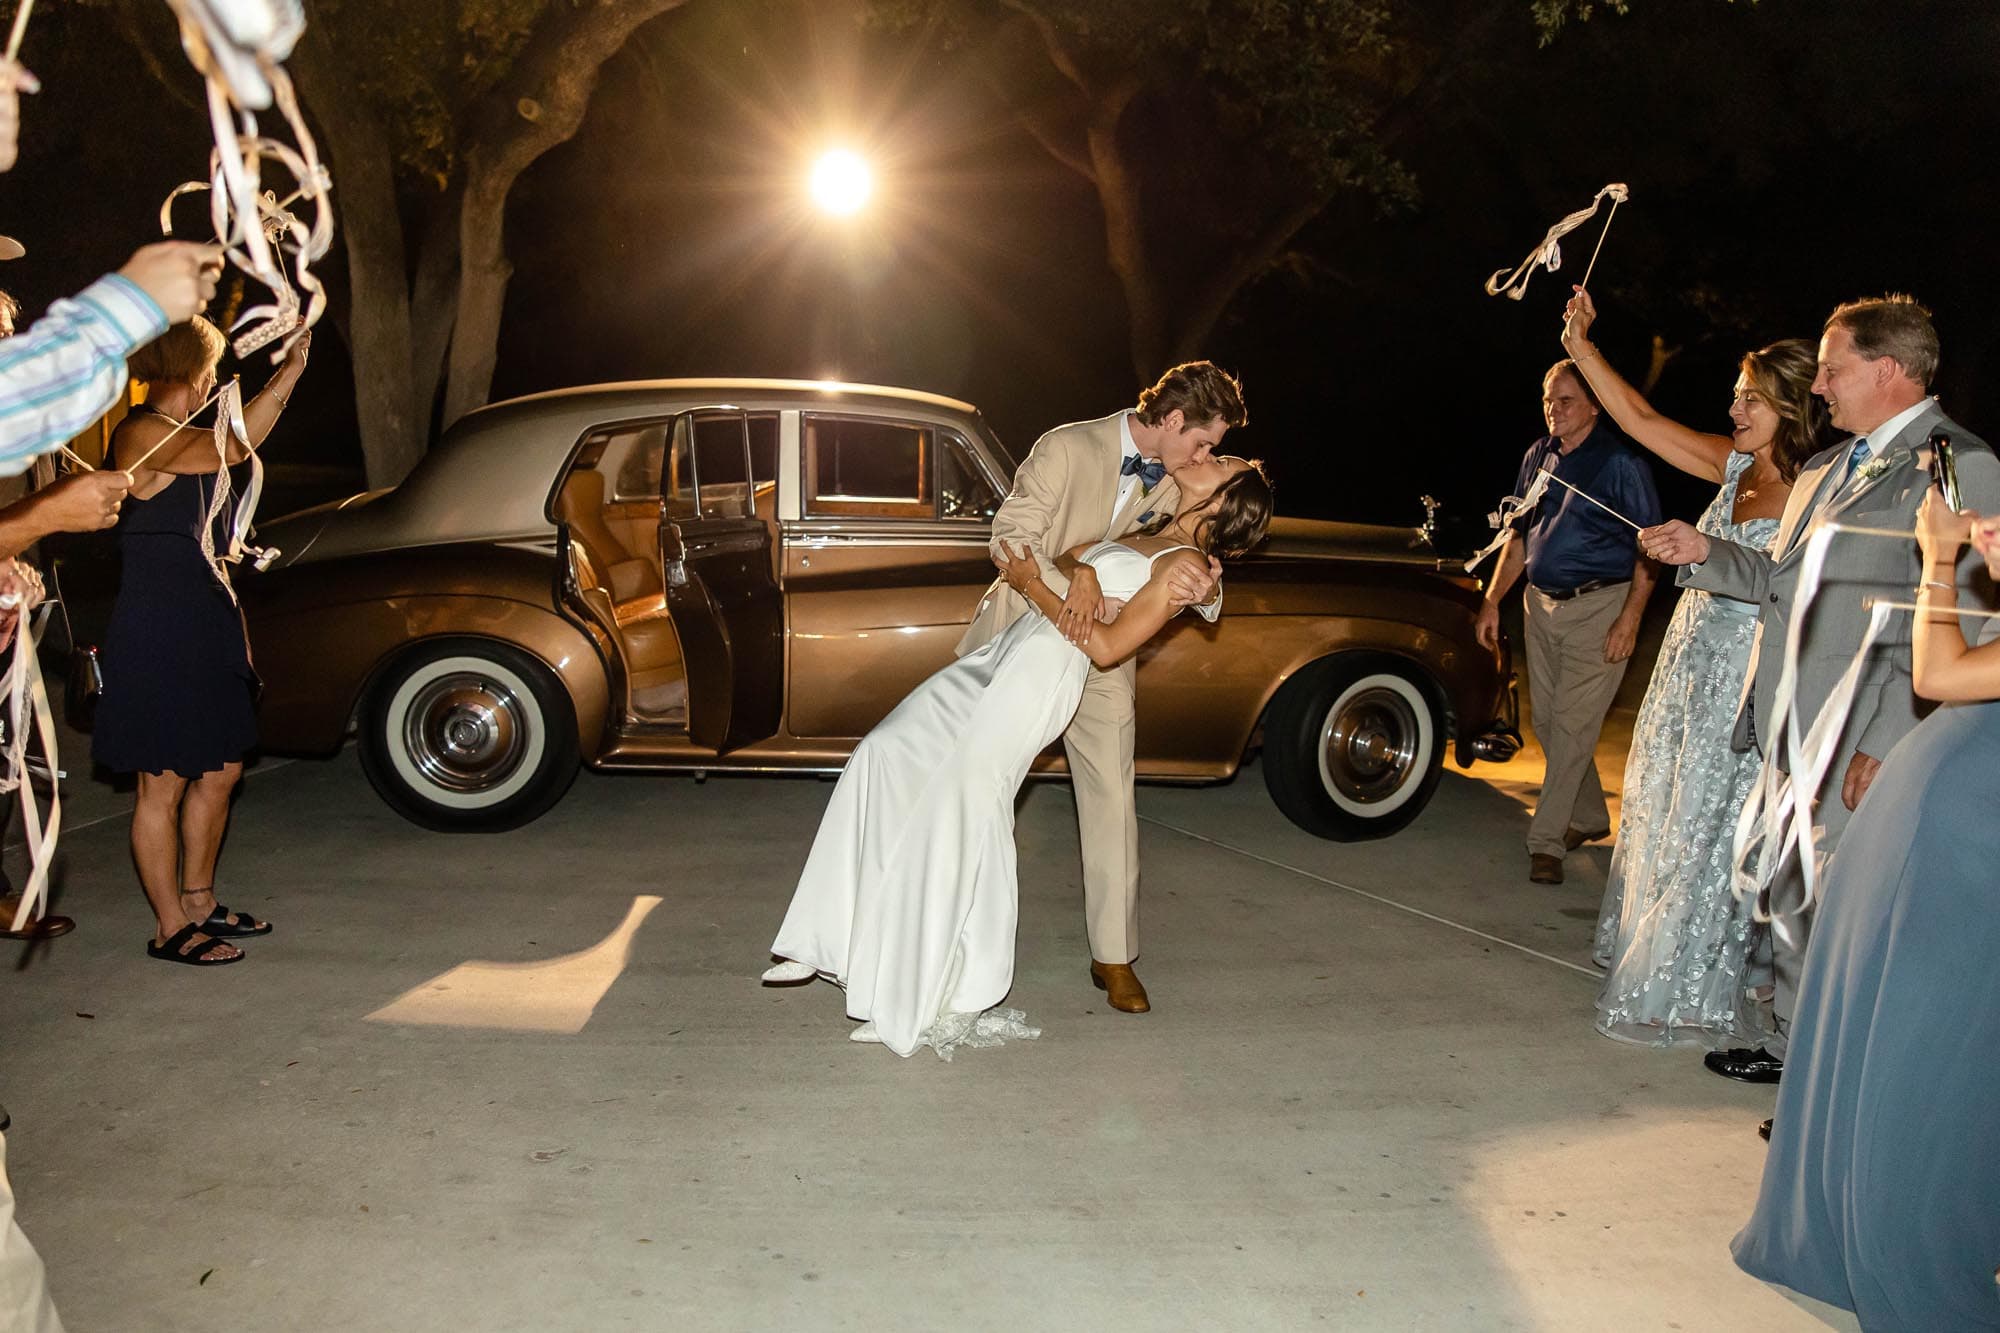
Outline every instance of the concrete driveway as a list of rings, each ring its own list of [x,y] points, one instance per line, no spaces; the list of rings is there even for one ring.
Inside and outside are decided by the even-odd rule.
[[[1823,1319],[1734,1270],[1725,1247],[1750,1208],[1764,1148],[1753,1132],[1773,1096],[1706,1075],[1693,1053],[1634,1050],[1593,1034],[1587,948],[1609,849],[1578,853],[1560,890],[1527,885],[1521,842],[1537,759],[1447,777],[1416,826],[1388,842],[1340,846],[1304,836],[1274,811],[1254,770],[1221,789],[1142,789],[1146,1017],[1111,1013],[1087,983],[1073,809],[1067,787],[1032,787],[1021,809],[1022,921],[1015,1003],[1045,1030],[1040,1041],[908,1060],[851,1042],[835,989],[764,990],[755,979],[831,786],[819,781],[583,777],[550,817],[507,836],[437,836],[403,823],[373,797],[351,756],[264,766],[246,784],[224,860],[223,899],[278,922],[241,965],[203,972],[145,958],[149,922],[126,858],[123,796],[75,779],[59,909],[80,920],[73,935],[17,956],[0,992],[9,1157],[23,1225],[47,1259],[57,1302],[71,1330],[1130,1329],[1802,1329]]]

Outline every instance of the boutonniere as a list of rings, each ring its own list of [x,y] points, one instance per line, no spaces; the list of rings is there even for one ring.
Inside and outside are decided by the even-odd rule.
[[[1882,475],[1894,464],[1895,460],[1892,455],[1884,454],[1871,459],[1857,470],[1856,476],[1862,481],[1870,481]]]

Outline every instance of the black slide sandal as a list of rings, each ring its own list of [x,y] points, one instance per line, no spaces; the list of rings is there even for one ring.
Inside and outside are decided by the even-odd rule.
[[[245,955],[240,952],[235,957],[209,958],[209,954],[218,948],[229,947],[226,941],[211,937],[192,951],[182,952],[195,935],[205,933],[200,926],[189,924],[162,943],[147,941],[147,955],[157,959],[195,966],[217,966],[241,961]]]
[[[259,921],[247,914],[236,914],[218,902],[210,914],[198,927],[201,932],[216,938],[234,938],[267,935],[273,930],[272,923]],[[239,917],[237,921],[231,922],[232,915]]]

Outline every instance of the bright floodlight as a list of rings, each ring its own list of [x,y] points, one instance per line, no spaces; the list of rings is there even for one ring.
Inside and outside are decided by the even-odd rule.
[[[817,205],[826,212],[838,216],[849,216],[859,211],[867,202],[872,191],[872,175],[866,162],[851,150],[837,149],[826,152],[816,162],[810,175],[810,191]]]

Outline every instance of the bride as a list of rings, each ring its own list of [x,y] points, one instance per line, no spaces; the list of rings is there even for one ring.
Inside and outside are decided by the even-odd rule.
[[[1271,490],[1259,463],[1221,456],[1174,471],[1181,511],[1123,539],[1082,545],[1058,558],[1058,569],[1092,566],[1107,599],[1126,599],[1115,621],[1094,628],[1084,646],[1067,642],[1053,623],[1062,605],[1029,554],[1009,552],[1001,573],[1041,614],[1024,614],[996,639],[946,666],[918,687],[859,743],[839,780],[771,954],[783,960],[763,975],[768,984],[827,978],[845,989],[847,1015],[864,1021],[850,1038],[879,1042],[905,1057],[926,1044],[948,1059],[953,1047],[1035,1035],[1016,1010],[988,1013],[1012,988],[1017,907],[1013,801],[1036,755],[1062,733],[1078,705],[1090,669],[1117,667],[1172,618],[1168,581],[1175,564],[1241,557],[1262,539],[1272,512]]]

